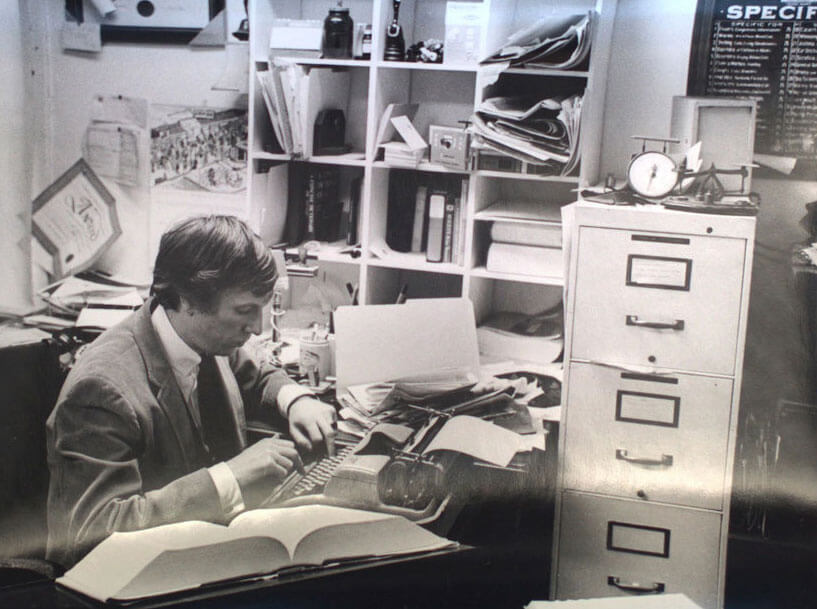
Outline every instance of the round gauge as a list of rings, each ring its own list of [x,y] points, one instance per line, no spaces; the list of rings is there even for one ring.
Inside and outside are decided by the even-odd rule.
[[[650,198],[659,198],[668,195],[676,185],[678,178],[678,173],[676,165],[672,158],[662,152],[654,151],[647,151],[639,154],[631,160],[627,173],[629,186],[639,195]]]

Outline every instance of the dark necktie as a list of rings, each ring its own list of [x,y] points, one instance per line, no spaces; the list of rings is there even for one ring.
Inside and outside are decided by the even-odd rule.
[[[236,443],[235,425],[226,393],[214,356],[203,356],[199,368],[197,380],[197,395],[203,435],[212,463],[226,460],[236,455],[239,448]]]

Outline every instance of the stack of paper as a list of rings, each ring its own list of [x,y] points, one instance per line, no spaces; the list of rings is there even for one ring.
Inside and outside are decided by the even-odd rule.
[[[399,166],[416,167],[423,158],[425,149],[414,149],[404,142],[393,141],[382,144],[384,151],[384,162],[390,165]]]
[[[110,278],[103,278],[90,272],[80,276],[70,276],[46,287],[37,294],[48,305],[50,312],[61,317],[28,316],[24,319],[24,323],[50,329],[74,326],[104,329],[114,325],[126,317],[143,303],[143,296],[139,286]]]
[[[497,97],[485,99],[473,116],[471,130],[479,142],[488,147],[523,161],[539,165],[550,165],[563,175],[571,173],[577,166],[580,156],[579,142],[582,98],[578,94],[562,99],[556,98],[534,99],[519,97]]]
[[[546,17],[511,35],[502,47],[480,63],[491,63],[506,62],[514,66],[542,67],[554,69],[573,69],[581,66],[589,54],[592,27],[595,13],[589,12],[585,14]]]

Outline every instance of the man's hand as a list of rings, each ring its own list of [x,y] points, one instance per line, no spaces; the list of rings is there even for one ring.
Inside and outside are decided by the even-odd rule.
[[[246,497],[251,488],[263,481],[263,488],[271,488],[275,485],[280,484],[293,469],[304,469],[293,441],[277,438],[265,438],[248,447],[236,456],[226,462],[238,482],[242,492]]]
[[[289,422],[289,433],[299,447],[306,452],[311,452],[318,444],[325,443],[327,453],[330,457],[335,455],[334,443],[336,432],[336,413],[333,407],[309,396],[301,396],[290,407],[288,416]]]

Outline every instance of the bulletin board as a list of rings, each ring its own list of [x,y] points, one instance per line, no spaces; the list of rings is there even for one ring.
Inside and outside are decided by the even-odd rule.
[[[689,70],[688,95],[755,99],[757,103],[755,153],[797,159],[789,177],[813,179],[817,176],[817,0],[698,0]],[[766,177],[785,177],[782,173],[775,172]]]

